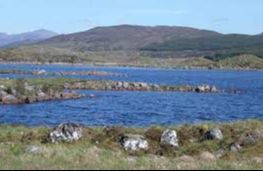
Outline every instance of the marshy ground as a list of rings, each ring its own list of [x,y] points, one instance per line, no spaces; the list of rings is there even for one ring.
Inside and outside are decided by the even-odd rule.
[[[45,141],[51,128],[30,128],[22,126],[16,126],[4,125],[0,126],[0,169],[126,169],[124,170],[133,169],[263,169],[263,142],[261,138],[252,143],[248,143],[239,151],[231,151],[229,147],[232,143],[237,141],[243,134],[248,135],[254,131],[263,132],[263,121],[250,120],[240,122],[224,124],[215,124],[185,125],[177,127],[169,127],[177,131],[179,142],[179,148],[164,147],[159,145],[159,139],[160,135],[166,128],[162,127],[142,128],[125,128],[117,127],[109,129],[101,128],[85,128],[83,137],[79,142],[52,144]],[[142,152],[134,153],[130,153],[122,149],[118,141],[118,135],[123,133],[128,133],[144,135],[149,142],[150,146],[149,150]],[[221,129],[224,136],[223,140],[202,140],[204,132],[215,127]]]

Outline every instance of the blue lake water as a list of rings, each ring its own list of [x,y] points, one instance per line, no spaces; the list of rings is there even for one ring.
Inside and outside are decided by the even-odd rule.
[[[119,125],[124,126],[135,126],[146,127],[152,125],[173,125],[189,123],[212,122],[225,122],[249,119],[263,119],[263,71],[239,71],[205,70],[184,70],[162,69],[129,68],[121,67],[101,67],[79,66],[45,65],[8,65],[1,64],[0,69],[37,70],[43,69],[47,71],[55,72],[70,71],[104,71],[127,74],[129,77],[70,76],[74,78],[134,81],[162,84],[177,85],[193,85],[208,84],[217,86],[220,90],[228,90],[237,89],[241,91],[238,94],[223,92],[216,94],[203,94],[191,93],[169,92],[122,92],[82,91],[82,93],[91,94],[95,94],[97,98],[85,98],[76,100],[58,101],[54,101],[24,105],[13,105],[9,106],[5,105],[0,105],[0,124],[19,124],[31,126],[53,126],[63,122],[75,122],[91,126]],[[5,75],[0,75],[1,78],[38,77],[30,75],[16,75],[9,74]]]

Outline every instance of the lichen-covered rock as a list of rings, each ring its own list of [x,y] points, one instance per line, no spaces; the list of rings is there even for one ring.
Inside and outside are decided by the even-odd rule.
[[[212,129],[207,132],[206,133],[204,136],[205,139],[208,140],[216,140],[214,139],[218,140],[222,140],[223,139],[223,135],[222,131],[218,128],[214,128]]]
[[[120,142],[123,147],[126,151],[134,151],[134,152],[142,150],[148,150],[149,146],[148,142],[147,141],[143,136],[139,135],[126,134],[122,136]]]
[[[179,147],[179,143],[178,143],[179,141],[178,140],[176,131],[172,130],[168,130],[164,131],[161,137],[161,144],[164,145],[169,145],[175,147]]]
[[[243,148],[237,143],[232,143],[229,148],[231,152],[237,152],[241,150]]]
[[[233,152],[237,152],[239,151],[244,147],[251,145],[253,145],[257,143],[261,140],[262,140],[263,137],[261,131],[257,130],[255,131],[249,132],[242,134],[238,140],[230,145],[229,149],[231,149],[229,150]]]
[[[80,125],[72,123],[65,123],[67,124],[62,124],[55,128],[50,132],[49,137],[52,143],[66,142],[70,142],[77,141],[82,138],[83,134],[82,133],[82,127]]]
[[[246,133],[243,134],[236,143],[240,145],[241,146],[245,146],[252,145],[256,143],[260,140],[262,139],[262,135],[261,131],[257,130],[255,131],[254,131]]]

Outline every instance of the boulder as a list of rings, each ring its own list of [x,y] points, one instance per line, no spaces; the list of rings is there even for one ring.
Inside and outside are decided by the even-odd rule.
[[[126,90],[129,89],[129,83],[128,82],[124,82],[123,84],[123,88]]]
[[[37,93],[37,97],[38,101],[43,101],[47,99],[47,95],[41,91]]]
[[[62,124],[55,128],[50,132],[49,137],[52,143],[66,142],[70,142],[77,141],[82,138],[83,134],[83,131],[81,126],[77,124],[71,123],[64,123],[66,124]]]
[[[0,90],[0,98],[2,98],[8,95],[6,91]]]
[[[19,101],[15,96],[11,95],[7,95],[3,97],[2,98],[2,103],[5,104],[18,104],[19,102]]]
[[[116,83],[116,88],[119,89],[123,89],[123,82],[120,82],[120,81]]]
[[[178,140],[176,131],[172,130],[168,130],[164,131],[161,137],[161,144],[164,145],[169,145],[175,147],[179,147],[179,143],[178,143],[179,141]]]
[[[218,88],[217,90],[216,86],[212,86],[210,91],[213,92],[218,92]]]
[[[42,70],[44,69],[33,72],[34,75],[42,75],[47,74],[46,70]]]
[[[0,85],[0,90],[3,90],[7,88],[3,85]]]
[[[242,147],[244,146],[253,145],[255,144],[262,139],[262,135],[261,131],[257,130],[256,131],[252,131],[252,132],[245,133],[242,135],[241,136],[236,143],[237,144],[238,144]]]
[[[31,92],[35,90],[35,87],[33,86],[31,86],[26,82],[24,87],[26,91],[27,91]]]
[[[218,128],[214,128],[205,133],[204,138],[204,139],[209,140],[216,140],[214,139],[218,140],[222,140],[223,139],[223,135],[221,130]]]
[[[204,92],[205,92],[205,86],[199,86],[194,90],[199,93]]]
[[[229,148],[231,150],[229,151],[236,152],[237,152],[241,150],[243,148],[237,143],[232,143]]]
[[[61,98],[63,99],[67,99],[65,100],[75,98],[77,97],[77,94],[72,92],[65,92],[61,94]]]
[[[201,93],[205,93],[214,92],[212,93],[217,92],[218,92],[217,88],[214,86],[204,85],[200,85],[201,86],[197,86],[195,89],[195,92]]]
[[[127,135],[122,135],[121,140],[120,138],[120,142],[123,147],[126,151],[134,151],[134,152],[142,150],[148,150],[149,146],[148,142],[147,141],[144,137],[140,135],[126,134]]]

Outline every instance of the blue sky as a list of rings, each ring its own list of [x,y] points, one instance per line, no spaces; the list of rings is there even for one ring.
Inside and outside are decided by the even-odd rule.
[[[263,32],[263,0],[0,0],[0,32],[13,33],[19,33],[43,28],[55,31],[59,33],[69,33],[87,30],[97,26],[103,26],[125,24],[148,25],[152,26],[157,25],[186,26],[219,31],[223,33],[236,33],[255,34]]]

